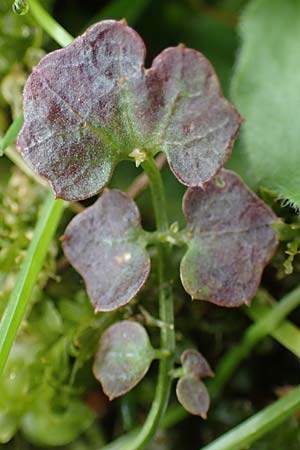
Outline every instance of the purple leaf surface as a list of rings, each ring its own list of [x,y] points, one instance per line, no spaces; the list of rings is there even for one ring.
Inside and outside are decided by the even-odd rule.
[[[128,392],[142,379],[148,370],[154,356],[154,352],[150,342],[146,331],[143,326],[136,322],[125,320],[111,326],[105,331],[100,340],[100,344],[98,352],[95,358],[93,369],[95,376],[101,383],[104,391],[109,398],[111,400]]]
[[[188,230],[191,236],[188,250],[181,263],[181,277],[184,288],[194,299],[206,300],[227,307],[239,306],[244,303],[249,304],[258,287],[264,267],[268,263],[275,251],[278,241],[272,225],[278,219],[269,207],[262,202],[254,193],[249,190],[237,175],[230,171],[222,170],[218,177],[209,182],[203,191],[201,188],[189,188],[185,195],[183,205],[184,211],[188,224]]]
[[[148,253],[145,249],[146,243],[143,238],[139,212],[135,204],[129,197],[118,190],[108,190],[90,207],[75,217],[67,227],[63,240],[63,247],[66,256],[74,267],[81,275],[85,281],[88,293],[96,311],[110,311],[127,304],[139,291],[147,279],[150,269],[150,261]]]
[[[151,69],[144,69],[145,47],[139,35],[124,23],[110,20],[97,23],[67,47],[53,52],[44,57],[34,69],[26,84],[24,92],[24,124],[18,140],[18,146],[25,160],[32,169],[49,180],[57,197],[73,200],[83,199],[92,196],[107,184],[117,163],[140,150],[152,156],[161,151],[165,152],[172,170],[181,182],[190,186],[201,186],[211,179],[227,160],[241,121],[238,111],[221,95],[219,82],[213,68],[205,57],[197,51],[180,46],[166,49],[154,60]]]
[[[176,387],[176,393],[178,400],[185,409],[191,414],[200,416],[204,419],[206,419],[210,403],[209,395],[206,387],[200,379],[193,376],[185,375],[178,380]]]
[[[181,357],[181,361],[184,371],[186,375],[192,375],[197,378],[201,378],[210,377],[214,375],[207,361],[200,352],[194,349],[187,349],[182,353]]]

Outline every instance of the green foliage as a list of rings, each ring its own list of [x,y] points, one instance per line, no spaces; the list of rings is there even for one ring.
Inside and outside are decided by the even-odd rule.
[[[232,97],[245,119],[240,144],[234,156],[231,167],[235,168],[253,188],[264,187],[274,191],[278,198],[286,200],[296,207],[300,207],[300,179],[299,175],[300,157],[298,145],[298,136],[299,122],[297,93],[300,89],[300,79],[298,61],[300,33],[300,3],[296,1],[266,0],[252,0],[241,17],[240,31],[242,42],[236,69],[232,84]]]
[[[115,0],[99,2],[61,2],[29,0],[29,13],[14,16],[11,1],[4,0],[0,6],[0,135],[16,117],[0,146],[5,155],[0,161],[0,316],[6,311],[0,325],[0,373],[9,348],[20,325],[14,320],[24,318],[0,383],[0,442],[5,450],[30,450],[51,447],[72,450],[135,450],[149,447],[152,436],[151,449],[174,450],[209,444],[205,449],[236,450],[252,445],[254,450],[298,448],[298,416],[291,416],[300,406],[299,388],[290,392],[288,385],[298,383],[300,346],[299,314],[294,310],[299,304],[299,218],[295,210],[275,199],[281,198],[299,206],[296,95],[298,84],[297,48],[299,0],[288,2],[260,0],[167,0],[163,2]],[[95,91],[91,90],[91,78],[84,84],[77,70],[66,70],[67,56],[77,44],[41,59],[54,45],[42,36],[42,29],[63,47],[73,39],[41,6],[51,7],[55,3],[55,16],[76,35],[96,18],[126,19],[135,23],[148,48],[150,61],[162,48],[183,43],[204,53],[212,62],[227,93],[236,53],[239,57],[233,80],[233,95],[245,119],[242,137],[230,163],[282,220],[275,227],[281,244],[263,277],[255,303],[246,311],[255,323],[251,325],[243,310],[222,310],[206,302],[190,302],[177,277],[182,258],[182,279],[186,290],[194,296],[224,304],[249,300],[253,295],[264,267],[277,241],[270,225],[276,216],[233,175],[231,181],[222,179],[230,172],[223,171],[202,188],[189,188],[184,204],[188,226],[185,230],[181,206],[183,188],[166,165],[160,174],[152,157],[162,149],[179,181],[187,182],[214,169],[204,182],[214,176],[227,157],[240,121],[237,113],[219,93],[217,77],[207,61],[201,54],[181,46],[162,52],[146,75],[119,80],[126,61],[136,68],[136,48],[144,46],[132,30],[130,59],[122,58],[111,99],[84,123],[77,137],[73,132],[80,119],[67,108],[83,108],[89,102],[95,109],[101,88],[103,60],[95,72]],[[76,159],[62,159],[74,146],[66,147],[64,139],[54,137],[47,167],[39,170],[44,161],[37,152],[35,170],[46,175],[68,174],[59,187],[66,190],[95,193],[102,182],[92,191],[86,174],[106,159],[112,168],[95,173],[107,181],[116,162],[126,159],[117,169],[111,187],[129,187],[129,194],[139,195],[145,183],[143,176],[130,185],[136,175],[145,170],[151,188],[137,199],[144,228],[133,200],[115,190],[104,191],[96,203],[71,221],[63,240],[66,254],[86,282],[88,296],[79,277],[62,254],[60,238],[73,213],[91,205],[93,200],[72,204],[58,203],[40,186],[26,177],[36,177],[12,144],[22,123],[21,92],[28,73],[34,70],[32,94],[41,99],[40,114],[27,116],[26,143],[33,132],[35,143],[45,153],[50,148],[39,140],[54,131],[47,104],[50,100],[56,130],[71,130],[70,141],[86,138]],[[179,402],[192,414],[208,417],[206,422],[180,421],[187,415],[177,402],[171,385],[173,376],[179,378],[176,391]],[[109,150],[97,141],[103,130],[118,144]],[[213,374],[204,357],[196,350],[182,350],[201,347],[217,374],[204,386],[202,378]],[[124,23],[115,26],[122,36],[118,50],[127,46]],[[242,40],[240,51],[236,29],[242,7],[246,5],[240,25]],[[98,383],[111,398],[133,391],[110,405]],[[233,179],[239,185],[235,194],[224,192]],[[154,357],[159,359],[158,380],[155,363],[139,386]],[[56,68],[43,66],[56,58],[52,55],[60,55]],[[103,39],[115,53],[117,41]],[[172,59],[182,55],[181,72]],[[75,63],[82,61],[81,44]],[[16,169],[5,157],[9,157],[25,174]],[[157,429],[177,424],[171,431]],[[241,427],[234,426],[253,414]],[[43,204],[44,219],[37,214]],[[170,409],[163,419],[170,396]],[[49,94],[44,80],[51,82]],[[63,222],[55,234],[61,214]],[[221,392],[226,382],[231,389]],[[74,96],[63,102],[69,92]],[[284,426],[276,426],[289,417]]]

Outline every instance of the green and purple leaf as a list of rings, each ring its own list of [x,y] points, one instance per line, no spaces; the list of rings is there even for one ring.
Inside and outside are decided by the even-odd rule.
[[[264,268],[271,258],[276,248],[278,240],[271,225],[278,219],[269,207],[262,202],[254,193],[249,190],[237,175],[230,171],[222,170],[218,177],[209,182],[203,191],[201,188],[189,188],[185,195],[183,205],[184,211],[188,224],[187,228],[191,235],[188,250],[181,263],[181,277],[184,288],[194,299],[206,300],[222,306],[232,307],[239,306],[244,303],[249,304],[257,289]]]
[[[24,125],[19,136],[18,145],[25,160],[33,170],[49,180],[57,197],[75,201],[92,196],[107,184],[117,163],[139,149],[152,156],[161,151],[165,152],[172,170],[181,182],[190,186],[201,186],[210,180],[227,160],[241,121],[239,113],[221,94],[219,82],[213,68],[205,57],[200,53],[182,46],[166,49],[154,60],[151,69],[144,70],[145,46],[140,36],[123,22],[103,21],[94,25],[67,47],[51,53],[42,59],[29,77],[24,92]]]
[[[88,293],[96,311],[110,311],[127,304],[140,290],[147,279],[150,269],[150,261],[148,253],[145,249],[146,243],[143,237],[143,231],[140,225],[140,215],[135,203],[126,195],[118,190],[108,190],[90,207],[75,217],[67,227],[63,240],[63,247],[66,256],[74,267],[81,275],[85,281]]]
[[[194,349],[188,349],[183,352],[181,356],[181,360],[182,366],[186,375],[191,375],[197,378],[211,377],[214,375],[207,361],[200,352]]]
[[[148,370],[154,356],[154,351],[152,347],[146,331],[143,326],[136,322],[125,320],[112,325],[108,328],[101,337],[99,349],[95,358],[93,369],[95,377],[101,382],[104,392],[111,400],[128,392],[142,379]]]
[[[176,388],[176,394],[178,400],[184,408],[191,414],[200,416],[204,419],[206,419],[210,403],[209,395],[206,387],[200,379],[191,375],[185,375],[178,380]]]

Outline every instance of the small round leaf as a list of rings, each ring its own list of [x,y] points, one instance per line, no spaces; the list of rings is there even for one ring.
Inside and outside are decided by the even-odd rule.
[[[207,390],[205,386],[201,380],[193,376],[189,375],[185,375],[178,380],[176,388],[176,393],[178,400],[185,409],[191,414],[200,416],[204,419],[206,419],[210,403],[209,395]]]
[[[258,287],[264,267],[268,263],[275,251],[278,241],[276,234],[272,227],[273,223],[278,220],[273,211],[251,192],[236,174],[227,170],[222,170],[217,177],[208,183],[204,190],[199,188],[189,188],[184,197],[183,207],[191,237],[188,250],[181,263],[181,277],[184,288],[194,299],[206,300],[227,307],[239,306],[244,303],[249,304]]]
[[[181,357],[181,361],[184,371],[186,375],[192,375],[197,378],[211,377],[214,375],[207,361],[200,352],[194,349],[187,349],[182,353]]]
[[[140,215],[135,203],[126,195],[118,190],[111,190],[105,192],[93,205],[75,217],[67,227],[63,240],[63,247],[66,256],[77,271],[81,274],[85,281],[88,293],[96,311],[108,311],[116,309],[128,303],[139,291],[147,279],[150,269],[150,257],[145,249],[146,243],[143,238],[143,231],[140,225]]]
[[[112,325],[108,328],[101,337],[99,349],[94,362],[93,370],[96,378],[101,382],[104,392],[111,400],[128,392],[142,379],[148,370],[154,355],[154,351],[149,340],[147,333],[143,326],[136,322],[125,320]]]

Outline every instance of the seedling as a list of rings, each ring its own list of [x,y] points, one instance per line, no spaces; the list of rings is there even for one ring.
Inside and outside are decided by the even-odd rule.
[[[147,280],[151,269],[148,247],[155,245],[159,288],[159,320],[168,326],[161,327],[161,349],[154,351],[146,330],[139,323],[129,320],[114,323],[101,335],[93,372],[111,399],[126,393],[142,379],[154,358],[159,354],[160,364],[158,385],[152,408],[142,430],[125,449],[140,449],[149,441],[165,411],[169,397],[174,360],[175,340],[172,288],[166,273],[174,242],[187,247],[181,263],[180,274],[183,286],[193,299],[209,301],[227,307],[249,304],[257,289],[263,270],[275,251],[278,239],[272,225],[277,219],[272,210],[250,191],[236,174],[222,168],[229,156],[242,120],[238,112],[223,96],[213,67],[200,52],[181,46],[166,49],[154,60],[150,69],[144,69],[145,47],[139,35],[122,21],[103,21],[94,25],[67,47],[45,56],[29,76],[24,93],[24,125],[18,138],[18,146],[26,162],[34,171],[48,180],[57,198],[73,201],[93,197],[106,187],[117,164],[124,159],[143,168],[149,178],[157,229],[151,233],[143,230],[138,209],[133,200],[119,190],[105,190],[92,206],[76,216],[67,227],[63,239],[64,254],[83,278],[95,312],[116,310],[137,297]],[[206,417],[210,399],[201,378],[213,375],[208,364],[198,352],[189,349],[181,357],[182,371],[176,388],[179,401],[191,413]],[[187,223],[185,231],[170,227],[166,214],[164,185],[153,158],[161,151],[165,154],[170,168],[179,181],[188,187],[182,203]],[[155,239],[156,234],[165,235],[164,239]]]

